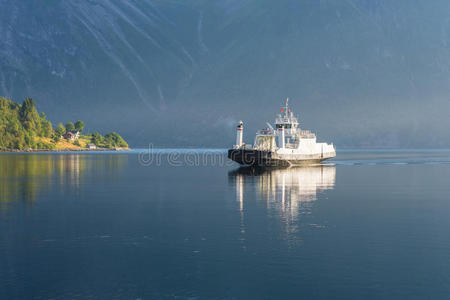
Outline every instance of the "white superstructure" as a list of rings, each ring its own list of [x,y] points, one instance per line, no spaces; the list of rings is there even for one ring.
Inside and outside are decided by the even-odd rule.
[[[237,127],[237,131],[236,140],[235,148],[239,148],[243,146],[243,123],[244,122],[240,121]]]
[[[285,106],[281,108],[281,113],[275,118],[275,130],[271,124],[267,123],[268,127],[257,132],[253,146],[250,149],[243,141],[243,123],[241,120],[237,128],[237,140],[233,150],[241,150],[241,156],[235,151],[229,154],[230,158],[242,164],[256,164],[251,162],[245,162],[243,155],[251,156],[249,151],[260,152],[255,154],[255,158],[261,159],[266,163],[285,161],[290,165],[300,163],[307,161],[321,161],[328,158],[334,157],[336,154],[335,149],[333,144],[323,143],[318,143],[315,134],[308,130],[301,130],[298,119],[291,110],[287,98]]]

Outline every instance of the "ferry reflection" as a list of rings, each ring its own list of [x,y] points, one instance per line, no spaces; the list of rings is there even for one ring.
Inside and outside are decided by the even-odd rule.
[[[230,184],[236,187],[236,198],[239,203],[242,218],[245,210],[245,203],[246,187],[250,190],[255,186],[257,193],[257,197],[264,201],[267,208],[268,212],[276,215],[282,218],[284,223],[289,227],[293,223],[303,214],[309,214],[313,201],[317,200],[319,194],[324,191],[333,189],[335,185],[336,169],[334,166],[323,166],[289,168],[283,169],[264,169],[240,168],[229,173]]]

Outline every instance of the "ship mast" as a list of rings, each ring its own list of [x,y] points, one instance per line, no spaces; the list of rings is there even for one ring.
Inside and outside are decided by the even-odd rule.
[[[288,103],[289,99],[288,96],[286,100],[285,111],[285,116],[288,117],[289,110],[288,107]]]

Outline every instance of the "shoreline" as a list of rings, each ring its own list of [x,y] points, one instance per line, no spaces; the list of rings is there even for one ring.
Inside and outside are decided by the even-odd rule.
[[[28,153],[49,152],[102,152],[111,151],[109,152],[116,151],[132,151],[132,149],[130,148],[126,148],[117,147],[113,148],[107,148],[85,149],[82,148],[78,149],[73,149],[69,148],[61,149],[28,149],[24,150],[12,149],[6,149],[0,150],[0,153]]]

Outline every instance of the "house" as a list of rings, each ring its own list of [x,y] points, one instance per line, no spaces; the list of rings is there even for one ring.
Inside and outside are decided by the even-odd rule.
[[[87,145],[87,148],[93,150],[97,148],[95,144],[90,143],[90,144]]]
[[[62,137],[70,141],[74,141],[78,139],[80,135],[79,131],[75,131],[77,132],[69,132],[65,133]]]

